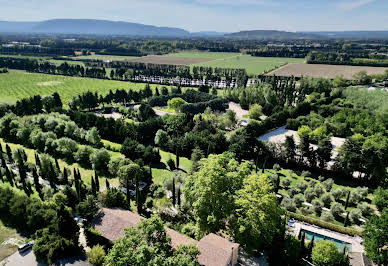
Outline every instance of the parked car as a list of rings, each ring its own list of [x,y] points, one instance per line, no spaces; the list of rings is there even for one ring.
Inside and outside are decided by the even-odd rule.
[[[26,242],[18,246],[18,250],[21,254],[22,253],[30,249],[30,247],[31,249],[34,243],[34,241],[29,241],[31,242]]]

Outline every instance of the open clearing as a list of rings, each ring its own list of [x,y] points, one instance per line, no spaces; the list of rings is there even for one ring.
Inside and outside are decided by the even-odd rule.
[[[33,73],[29,73],[22,71],[11,71],[5,74],[0,74],[0,103],[13,103],[17,100],[35,95],[49,95],[55,92],[59,93],[66,108],[72,97],[88,91],[97,92],[103,95],[108,94],[110,90],[114,91],[118,89],[133,90],[139,90],[144,88],[146,84],[120,81],[75,77],[64,76]],[[157,85],[150,85],[153,90]]]
[[[319,64],[306,64],[292,63],[294,64],[289,64],[270,73],[272,75],[282,76],[309,77],[318,78],[320,77],[333,79],[337,76],[343,75],[344,79],[353,79],[353,75],[361,71],[367,71],[368,74],[383,74],[387,68],[378,67],[358,66],[329,65]]]

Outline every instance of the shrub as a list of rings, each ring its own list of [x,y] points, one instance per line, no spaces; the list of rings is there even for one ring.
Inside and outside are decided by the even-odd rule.
[[[306,207],[301,207],[300,210],[301,211],[303,215],[308,215],[312,213],[312,211],[310,207],[304,206]]]
[[[310,180],[308,184],[309,187],[314,188],[317,183],[317,181],[315,180]]]
[[[256,104],[255,104],[251,106],[249,112],[249,118],[251,119],[260,120],[260,116],[262,115],[262,107],[260,105]]]
[[[330,190],[331,190],[334,183],[333,179],[330,178],[322,182],[322,184],[325,188],[328,193]]]
[[[315,192],[314,192],[313,188],[310,188],[310,187],[306,189],[304,195],[307,202],[311,202],[316,196]]]
[[[296,195],[297,193],[298,195],[298,190],[296,188],[292,187],[289,189],[288,188],[288,193],[290,197],[292,197]]]
[[[293,200],[296,206],[299,208],[303,205],[303,203],[305,200],[303,194],[298,194],[294,196]]]
[[[359,223],[359,219],[360,219],[362,215],[361,210],[358,209],[354,209],[350,211],[349,216],[352,222],[355,223]]]
[[[361,211],[362,215],[362,216],[366,217],[370,216],[373,212],[373,210],[369,205],[368,203],[364,202],[363,203],[359,203],[357,206],[357,208]]]
[[[288,178],[283,179],[281,182],[280,181],[282,187],[287,188],[290,186],[291,182]]]
[[[340,188],[337,189],[331,192],[332,195],[336,201],[340,200],[344,195],[344,190]]]
[[[293,211],[292,212],[296,211],[296,206],[294,202],[289,198],[285,197],[285,199],[284,197],[281,203],[281,205],[289,211]]]
[[[337,247],[334,242],[326,240],[322,240],[324,241],[319,241],[313,248],[311,256],[312,258],[313,263],[318,266],[333,265],[341,265],[341,263],[343,259],[343,255],[338,251]]]
[[[168,100],[167,104],[169,108],[176,110],[174,111],[179,111],[181,106],[185,104],[187,104],[187,102],[181,98],[179,97],[175,97],[177,98],[173,98],[169,100]]]
[[[199,232],[197,226],[193,223],[192,222],[185,224],[182,228],[182,233],[192,238],[196,239],[197,236]]]
[[[277,171],[281,170],[281,168],[279,164],[274,164],[273,167],[273,169]]]
[[[321,219],[326,222],[330,222],[334,221],[334,216],[330,213],[332,212],[322,212]]]
[[[307,177],[311,176],[311,172],[307,171],[302,171],[301,176],[303,177]]]
[[[363,200],[367,197],[368,192],[368,188],[366,187],[357,187],[355,190],[351,191],[350,198],[349,197],[349,202],[353,204],[356,204]]]
[[[335,203],[331,206],[330,210],[333,216],[337,219],[341,217],[342,217],[342,215],[344,211],[341,204],[337,203]]]
[[[319,181],[323,182],[325,179],[325,177],[320,175],[318,178]]]
[[[87,252],[88,261],[92,264],[96,266],[99,266],[103,264],[104,258],[106,254],[105,255],[105,251],[102,246],[98,245],[94,245],[89,252]]]
[[[332,202],[332,198],[330,194],[328,193],[326,193],[321,196],[321,200],[326,208],[329,208]]]
[[[315,225],[334,231],[353,236],[360,235],[360,231],[356,230],[352,228],[346,228],[342,226],[326,222],[321,220],[306,216],[290,212],[288,212],[289,215],[297,220],[306,222],[310,224]]]
[[[295,186],[299,189],[300,192],[304,192],[308,186],[308,183],[304,181],[303,181],[299,183]]]
[[[319,217],[322,211],[323,204],[320,200],[316,199],[315,198],[312,202],[314,212],[315,212]]]
[[[385,208],[388,208],[388,189],[384,189],[381,187],[380,187],[375,190],[374,195],[373,202],[376,206],[379,211],[381,211]]]
[[[317,184],[314,188],[315,195],[318,197],[322,195],[324,192],[325,191],[323,186],[321,184]]]

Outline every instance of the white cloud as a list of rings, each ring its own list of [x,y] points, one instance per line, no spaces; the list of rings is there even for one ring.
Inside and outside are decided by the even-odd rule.
[[[341,2],[337,3],[337,7],[344,10],[352,10],[359,7],[375,2],[377,0],[355,0],[351,1]]]

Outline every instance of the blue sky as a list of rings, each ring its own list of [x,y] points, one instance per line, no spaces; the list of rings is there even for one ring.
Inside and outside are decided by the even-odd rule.
[[[244,30],[263,29],[274,29],[291,31],[342,30],[388,30],[388,0],[382,0],[109,0],[60,0],[0,0],[0,20],[19,21],[37,21],[55,18],[83,18],[117,20],[164,26],[178,27],[191,31],[204,31],[202,30],[229,32]]]

